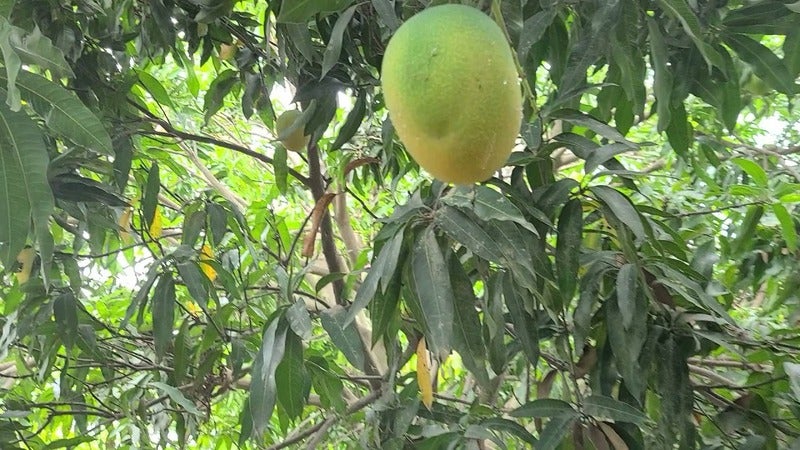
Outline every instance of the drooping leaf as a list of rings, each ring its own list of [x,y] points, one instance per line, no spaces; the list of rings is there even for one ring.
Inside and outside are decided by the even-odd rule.
[[[578,199],[572,199],[564,206],[559,217],[556,250],[556,267],[558,278],[559,289],[564,299],[571,299],[577,284],[580,253],[582,239],[583,223],[582,202]]]
[[[724,68],[724,64],[722,58],[716,50],[709,44],[706,41],[700,20],[691,8],[686,0],[657,0],[657,4],[667,13],[681,22],[684,30],[694,43],[702,55],[708,65],[709,72],[712,67]]]
[[[345,318],[345,324],[350,324],[359,312],[368,305],[378,291],[379,283],[382,288],[381,290],[384,294],[394,275],[400,256],[404,239],[404,232],[401,228],[391,239],[383,245],[364,281],[359,288]]]
[[[324,52],[320,79],[324,78],[327,73],[331,70],[339,59],[341,52],[344,35],[348,25],[352,18],[357,6],[351,6],[339,16],[334,26]]]
[[[75,143],[99,153],[107,155],[114,155],[113,145],[109,134],[96,115],[81,102],[76,96],[59,85],[37,74],[22,70],[16,79],[16,85],[20,90],[22,98],[32,103],[45,120],[46,125],[55,132]],[[0,73],[0,81],[9,81],[5,74]]]
[[[295,0],[283,3],[277,18],[277,23],[305,23],[318,13],[343,10],[354,2],[351,0],[327,0],[323,1],[315,0]]]
[[[794,220],[786,208],[781,204],[777,203],[772,205],[773,212],[780,222],[782,233],[788,249],[793,252],[797,249],[797,231]]]
[[[617,422],[626,422],[635,424],[639,426],[645,424],[648,420],[647,415],[629,404],[613,398],[599,395],[592,395],[583,399],[583,411],[587,414],[596,418],[607,419],[613,420]]]
[[[435,235],[433,226],[425,229],[419,236],[413,250],[411,261],[411,273],[415,290],[421,307],[428,332],[427,339],[433,353],[439,356],[444,356],[450,351],[452,336],[452,323],[454,298],[447,267]]]
[[[175,106],[172,101],[171,97],[165,88],[158,79],[157,79],[148,72],[140,69],[137,73],[140,84],[145,87],[150,94],[159,104],[167,106],[175,110]]]
[[[28,237],[31,219],[33,222],[36,236],[40,244],[40,255],[47,268],[52,257],[53,247],[53,239],[49,229],[49,219],[54,207],[54,200],[46,177],[49,160],[40,130],[32,120],[22,112],[13,112],[3,105],[0,109],[0,192],[4,192],[0,197],[0,260],[7,269],[13,267],[17,256],[24,246]]]
[[[644,240],[646,237],[644,226],[641,217],[629,199],[618,191],[612,188],[605,186],[592,186],[590,189],[613,213],[618,219],[630,229],[639,240]]]
[[[578,417],[577,411],[571,413],[567,412],[563,414],[552,416],[549,420],[540,434],[536,448],[539,450],[554,450],[558,448],[572,424]]]
[[[150,167],[142,201],[142,208],[143,218],[147,227],[150,228],[155,218],[157,208],[159,201],[158,197],[160,192],[161,185],[160,180],[160,171],[158,162],[154,162]]]
[[[501,193],[486,186],[479,185],[471,187],[458,187],[452,191],[442,199],[443,203],[452,206],[472,210],[476,216],[485,221],[490,221],[492,220],[513,222],[538,235],[538,232],[532,224],[526,220],[519,209]]]
[[[736,52],[739,57],[750,65],[757,76],[763,80],[770,86],[779,91],[788,95],[795,93],[797,91],[797,87],[794,82],[795,77],[792,76],[787,68],[775,54],[765,46],[757,41],[747,36],[736,34],[730,34],[725,37],[725,42]]]
[[[648,26],[650,47],[654,70],[654,93],[655,93],[658,118],[657,129],[658,132],[663,132],[667,127],[670,122],[671,114],[671,103],[673,76],[669,69],[667,47],[660,29],[657,22],[648,16],[647,21]]]
[[[512,323],[514,324],[514,331],[516,339],[519,343],[532,366],[536,367],[540,355],[538,326],[536,318],[529,313],[523,298],[515,288],[514,283],[514,277],[510,276],[506,276],[504,280],[503,293],[506,305],[509,311]]]
[[[267,427],[276,402],[276,383],[275,372],[284,355],[288,327],[281,317],[275,317],[264,332],[260,348],[254,360],[252,371],[249,400],[249,411],[255,436],[259,437]]]
[[[350,363],[359,370],[364,370],[365,366],[364,344],[354,323],[346,324],[345,319],[346,312],[340,308],[325,310],[321,315],[321,323],[333,343],[345,356]]]
[[[152,308],[153,333],[156,357],[159,360],[163,359],[173,340],[174,318],[174,314],[176,303],[175,283],[171,272],[165,272],[160,278],[153,292]]]
[[[302,342],[299,336],[293,332],[289,332],[286,337],[285,350],[281,361],[276,368],[275,374],[277,398],[291,420],[301,415],[311,388],[311,380],[304,363]]]
[[[642,319],[637,312],[645,309],[640,307],[641,302],[640,300],[641,296],[638,289],[638,270],[635,264],[627,263],[621,267],[618,273],[616,286],[617,292],[617,301],[622,318],[622,324],[625,329],[630,329],[633,321]]]
[[[366,90],[360,90],[353,107],[347,116],[344,123],[340,129],[335,141],[331,145],[330,150],[332,151],[340,148],[351,139],[357,132],[363,120],[366,113],[367,94]]]
[[[485,359],[486,350],[483,340],[482,328],[476,307],[477,301],[469,278],[457,258],[451,256],[448,260],[450,279],[454,297],[454,314],[452,322],[453,330],[453,348],[460,353],[463,364],[475,377],[482,386],[487,386],[489,382],[489,377],[486,370]]]
[[[62,339],[64,346],[70,350],[76,341],[78,334],[78,301],[72,292],[65,292],[57,297],[54,301],[53,306],[53,312],[56,324],[58,325],[58,332]]]
[[[435,378],[434,374],[431,373],[432,369],[431,357],[426,345],[425,337],[419,340],[416,349],[416,367],[417,383],[419,387],[421,401],[430,412],[433,404],[433,387],[432,383]]]
[[[202,416],[203,414],[192,401],[187,398],[180,390],[173,386],[157,381],[150,382],[150,384],[163,392],[174,402],[188,412],[197,416]]]
[[[498,262],[503,262],[503,253],[499,250],[493,238],[483,229],[478,225],[474,223],[473,219],[464,213],[453,207],[445,206],[437,210],[434,220],[434,223],[451,238],[464,246],[476,255],[489,261]]]
[[[572,405],[562,400],[550,398],[543,398],[531,401],[510,412],[510,415],[514,417],[523,417],[544,418],[575,414],[576,412]]]

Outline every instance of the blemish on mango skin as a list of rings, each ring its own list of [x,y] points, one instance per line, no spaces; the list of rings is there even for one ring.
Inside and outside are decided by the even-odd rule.
[[[473,7],[452,4],[429,8],[409,19],[397,31],[387,47],[382,66],[382,82],[387,109],[398,136],[416,162],[426,171],[441,181],[467,185],[485,180],[504,165],[516,141],[522,119],[522,98],[516,66],[504,33],[489,17]]]

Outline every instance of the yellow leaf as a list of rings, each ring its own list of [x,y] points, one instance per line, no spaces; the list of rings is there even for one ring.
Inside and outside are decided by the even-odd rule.
[[[131,241],[130,226],[132,213],[132,208],[128,207],[130,208],[125,208],[118,221],[118,225],[120,228],[119,235],[123,242],[128,243]]]
[[[426,347],[425,339],[423,337],[419,342],[416,349],[417,363],[417,379],[423,404],[424,404],[430,412],[433,402],[433,390],[430,357]]]
[[[213,282],[216,278],[217,274],[214,268],[209,264],[202,261],[209,261],[214,259],[214,255],[213,250],[208,244],[204,244],[201,249],[200,258],[200,267],[204,274]]]
[[[31,247],[26,247],[17,255],[17,261],[20,266],[18,270],[15,274],[19,284],[25,283],[29,280],[36,254],[35,250]]]
[[[195,302],[189,301],[186,305],[187,312],[192,316],[195,318],[199,317],[202,311],[202,310]]]
[[[152,222],[150,225],[149,232],[152,238],[157,239],[161,237],[162,233],[162,217],[160,211],[160,205],[157,205],[154,214]]]

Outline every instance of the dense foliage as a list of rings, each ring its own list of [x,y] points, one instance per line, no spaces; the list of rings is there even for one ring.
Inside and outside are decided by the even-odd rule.
[[[0,449],[177,448],[480,448],[594,449],[659,448],[797,448],[800,444],[800,336],[797,326],[800,297],[800,112],[800,4],[782,0],[467,0],[501,25],[515,53],[525,99],[521,139],[502,174],[472,187],[446,186],[418,169],[395,136],[381,97],[380,66],[387,41],[403,21],[439,0],[0,0],[0,269]],[[304,153],[287,152],[273,130],[277,114],[296,107],[311,141]]]

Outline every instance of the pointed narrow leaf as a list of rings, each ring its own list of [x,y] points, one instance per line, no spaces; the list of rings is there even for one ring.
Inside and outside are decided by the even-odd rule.
[[[53,45],[52,41],[47,37],[42,34],[37,25],[31,33],[26,33],[22,28],[16,28],[10,37],[10,43],[23,62],[51,71],[56,78],[74,78],[75,75],[67,62],[61,49]]]
[[[514,421],[498,417],[494,417],[482,421],[481,425],[489,429],[507,432],[521,439],[532,446],[536,444],[537,442],[536,438],[521,425]]]
[[[161,382],[155,381],[150,384],[163,392],[175,403],[180,406],[185,410],[190,413],[201,417],[203,414],[192,401],[191,401],[179,390],[175,387]]]
[[[142,201],[142,211],[144,220],[148,227],[150,227],[154,220],[158,203],[158,198],[160,190],[160,179],[159,166],[157,162],[154,162],[150,167]]]
[[[252,371],[249,400],[249,410],[252,420],[253,429],[256,436],[260,436],[266,428],[272,415],[276,400],[276,387],[275,370],[282,359],[285,351],[286,336],[288,331],[288,327],[279,316],[273,319],[263,334],[261,346],[254,360]]]
[[[415,288],[429,333],[426,337],[433,353],[443,357],[449,352],[451,346],[453,307],[454,299],[448,269],[434,233],[434,229],[431,225],[420,234],[413,251],[411,265],[411,272]]]
[[[368,305],[378,291],[379,283],[382,287],[381,292],[385,293],[389,284],[393,278],[401,252],[404,239],[404,230],[400,229],[389,241],[385,243],[381,249],[364,281],[359,288],[344,320],[345,325],[349,325],[359,312]]]
[[[701,23],[697,16],[692,10],[686,0],[657,0],[658,5],[671,16],[678,19],[681,23],[684,29],[698,49],[707,63],[710,71],[713,66],[724,68],[723,60],[717,51],[706,42]]]
[[[737,54],[741,59],[749,64],[757,76],[765,81],[768,85],[785,94],[790,95],[797,91],[797,87],[794,82],[794,78],[780,59],[768,48],[757,41],[747,36],[738,34],[730,34],[725,37],[725,41]]]
[[[501,193],[486,186],[479,185],[472,187],[457,187],[441,200],[448,205],[465,209],[472,210],[476,216],[485,221],[490,221],[492,220],[514,222],[538,236],[538,232],[532,224],[526,220],[519,209]]]
[[[662,132],[666,129],[670,121],[671,113],[670,109],[671,103],[673,80],[673,73],[669,70],[668,59],[668,50],[664,38],[656,21],[648,16],[647,21],[648,26],[651,55],[653,61],[654,75],[654,91],[657,103],[656,105],[658,118],[657,131]]]
[[[756,185],[763,187],[767,187],[768,183],[768,175],[762,167],[752,160],[743,158],[735,158],[731,160],[734,163],[747,173]]]
[[[773,212],[780,222],[782,233],[788,249],[793,252],[797,249],[797,232],[794,220],[785,207],[781,204],[772,204]]]
[[[309,394],[311,385],[310,377],[304,364],[303,353],[303,345],[300,337],[291,331],[287,336],[284,355],[277,367],[275,375],[276,383],[277,399],[291,420],[301,415]]]
[[[514,281],[514,277],[507,275],[504,280],[503,294],[514,328],[515,336],[532,366],[536,367],[540,355],[539,344],[538,325],[535,317],[531,316],[526,309],[524,300],[515,288]]]
[[[77,144],[99,153],[113,156],[114,152],[111,139],[107,131],[95,114],[80,101],[77,96],[55,83],[39,75],[24,70],[19,72],[15,85],[20,89],[22,98],[36,105],[39,113],[43,115],[47,126],[57,133]],[[7,81],[6,75],[0,72],[0,81]]]
[[[536,450],[554,450],[558,448],[566,435],[572,424],[578,417],[577,412],[573,412],[551,417],[540,434]]]
[[[147,90],[156,102],[162,105],[166,105],[175,110],[175,106],[172,101],[171,97],[163,85],[151,74],[143,70],[136,71],[139,81]]]
[[[366,106],[367,94],[366,90],[360,90],[352,110],[348,114],[344,123],[340,129],[335,141],[331,144],[330,151],[336,150],[340,148],[354,136],[358,130],[364,118],[366,111]]]
[[[638,240],[643,240],[647,237],[642,220],[638,212],[629,199],[618,191],[612,188],[604,186],[594,186],[589,189],[606,205],[607,205],[614,215],[634,233]]]
[[[571,299],[577,285],[580,252],[582,240],[583,223],[582,204],[579,199],[572,199],[564,206],[559,217],[556,250],[556,269],[558,277],[559,289],[565,301]]]
[[[357,329],[353,323],[346,325],[344,321],[346,312],[340,308],[326,310],[321,313],[321,322],[322,326],[329,335],[332,342],[345,356],[350,363],[359,370],[365,370],[365,364],[364,345]]]
[[[622,324],[624,329],[630,329],[637,310],[638,298],[638,270],[634,264],[628,263],[621,267],[618,273],[616,282],[617,294],[617,300],[622,318]]]
[[[10,269],[16,261],[16,257],[25,245],[32,218],[36,233],[41,245],[40,252],[42,260],[49,266],[52,255],[52,236],[49,231],[49,219],[54,207],[54,199],[46,177],[49,160],[40,129],[24,112],[12,112],[5,106],[0,106],[0,193],[0,261],[6,269]]]
[[[161,277],[153,293],[152,308],[153,333],[156,357],[159,361],[163,358],[172,341],[175,305],[176,301],[175,286],[171,272],[165,272]]]
[[[452,322],[453,328],[453,347],[460,355],[464,366],[471,372],[481,386],[487,386],[489,382],[489,377],[486,370],[485,359],[486,349],[484,344],[481,324],[476,307],[477,301],[469,277],[455,256],[449,258],[449,265],[450,279],[455,300],[454,305],[454,314]]]
[[[451,238],[464,246],[476,255],[486,260],[499,263],[503,261],[503,253],[498,249],[496,244],[491,235],[475,223],[472,218],[455,208],[448,206],[444,206],[436,211],[434,223]]]
[[[324,52],[320,79],[324,78],[327,73],[331,70],[339,59],[341,52],[344,35],[356,9],[358,5],[354,5],[341,13],[334,26]]]
[[[541,418],[554,417],[564,415],[573,415],[577,413],[573,406],[563,400],[548,398],[544,398],[531,401],[510,412],[511,417],[524,417]]]
[[[583,404],[583,411],[587,414],[596,418],[603,419],[610,419],[619,422],[623,422],[632,423],[639,426],[645,424],[648,420],[647,415],[629,404],[610,397],[596,395],[592,395],[584,399]]]

